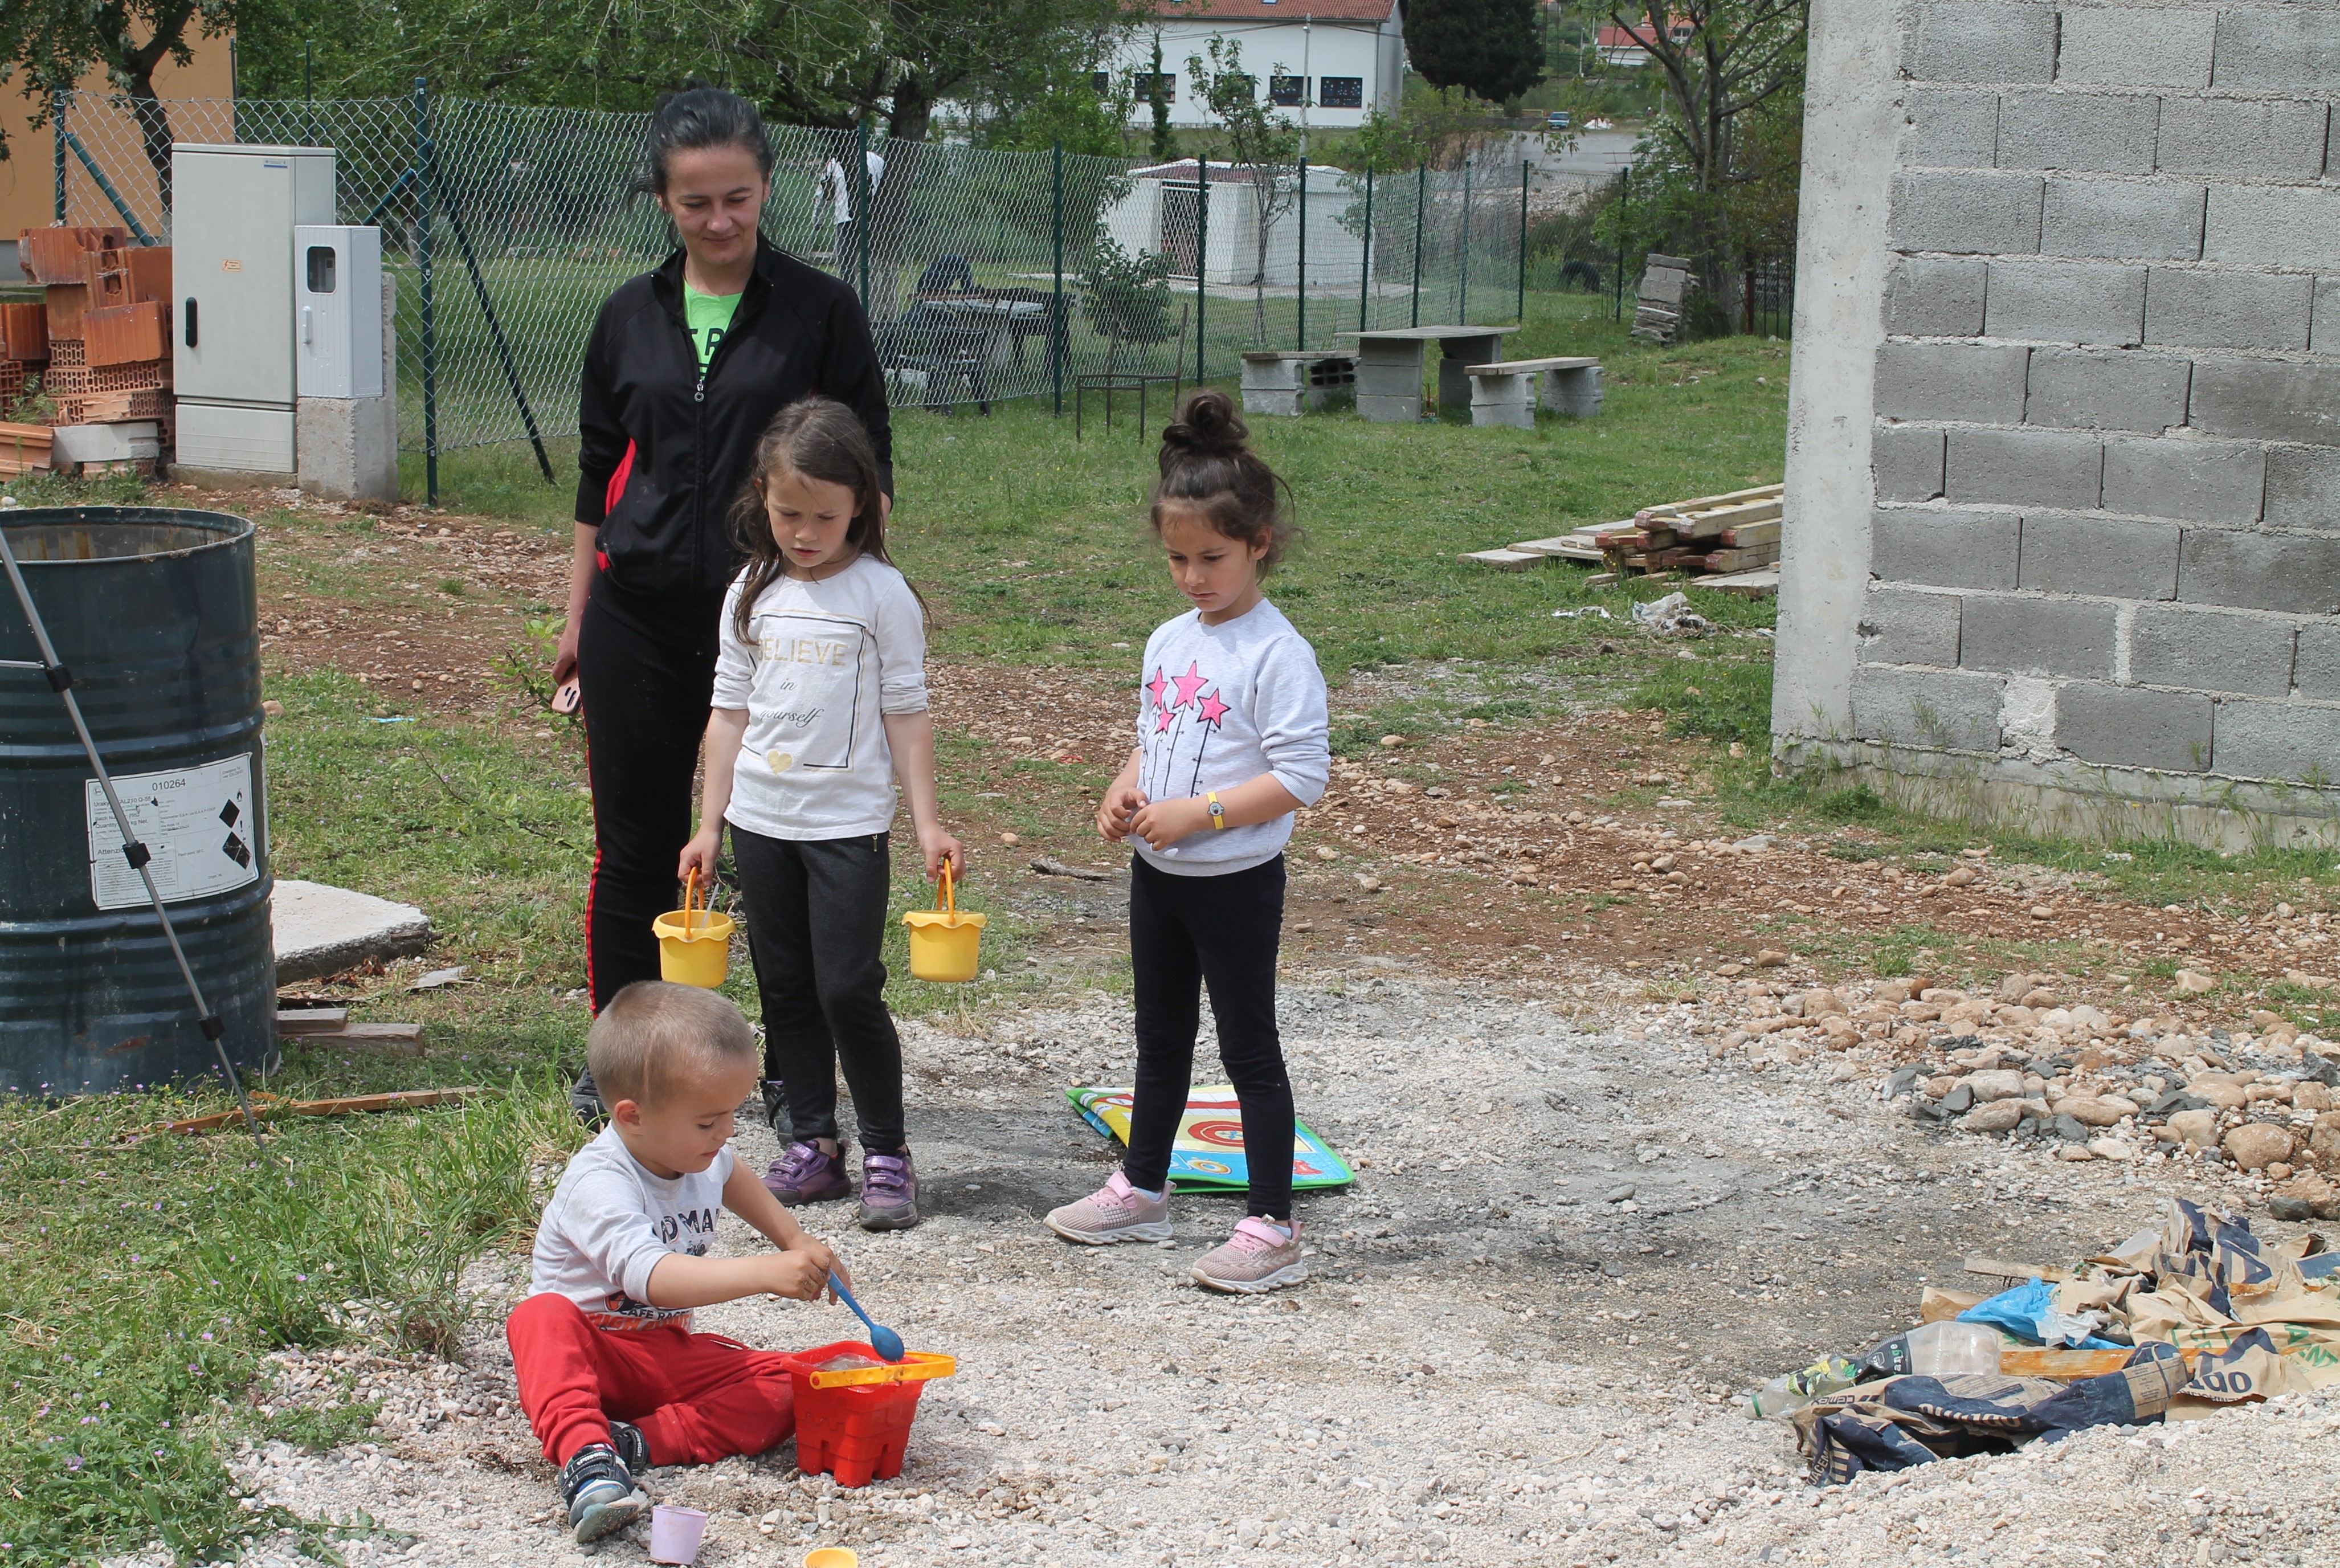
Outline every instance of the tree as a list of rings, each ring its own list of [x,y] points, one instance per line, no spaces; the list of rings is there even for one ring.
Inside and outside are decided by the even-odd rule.
[[[183,65],[192,60],[191,40],[225,35],[236,25],[236,0],[11,0],[0,12],[0,85],[22,81],[23,94],[35,104],[34,124],[45,124],[54,106],[43,95],[68,89],[93,67],[104,67],[110,84],[127,99],[141,133],[144,150],[157,176],[166,211],[169,205],[172,134],[166,113],[154,90],[154,74],[166,60]],[[0,159],[9,155],[4,136],[0,136]]]
[[[1158,27],[1152,35],[1151,67],[1146,94],[1150,110],[1151,124],[1150,155],[1155,164],[1166,163],[1173,156],[1174,147],[1161,35]]]
[[[1257,78],[1244,71],[1240,44],[1216,34],[1207,40],[1207,56],[1190,55],[1186,68],[1195,97],[1227,134],[1232,163],[1248,171],[1257,249],[1254,277],[1256,335],[1265,339],[1264,298],[1267,240],[1274,217],[1294,201],[1296,189],[1286,183],[1283,165],[1299,154],[1302,144],[1296,125],[1259,97]],[[1208,202],[1207,159],[1197,162],[1202,175],[1200,199]],[[1287,67],[1278,62],[1271,67],[1272,74],[1284,74]],[[1206,266],[1206,258],[1197,257],[1198,271]]]
[[[1406,51],[1416,73],[1441,89],[1459,88],[1496,104],[1510,102],[1545,79],[1544,50],[1536,0],[1411,0],[1406,15]]]
[[[1667,242],[1695,262],[1707,309],[1728,315],[1737,296],[1737,276],[1760,235],[1777,244],[1783,204],[1790,244],[1810,0],[1681,0],[1666,12],[1620,5],[1611,18],[1651,55],[1665,85],[1664,112],[1653,124],[1636,181],[1658,204],[1657,215],[1670,231]]]

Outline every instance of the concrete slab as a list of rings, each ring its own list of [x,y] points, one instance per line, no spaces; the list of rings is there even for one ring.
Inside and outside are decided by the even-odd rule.
[[[274,884],[272,914],[278,984],[322,977],[372,959],[388,959],[421,952],[432,944],[434,935],[429,917],[416,908],[354,891],[302,880],[280,879]]]

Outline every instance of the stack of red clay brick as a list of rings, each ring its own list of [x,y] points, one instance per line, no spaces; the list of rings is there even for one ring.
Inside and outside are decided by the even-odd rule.
[[[0,414],[55,428],[49,459],[57,471],[89,474],[124,470],[152,473],[173,425],[170,249],[134,245],[123,229],[61,226],[24,229],[19,235],[19,264],[44,291],[44,302],[0,306]]]

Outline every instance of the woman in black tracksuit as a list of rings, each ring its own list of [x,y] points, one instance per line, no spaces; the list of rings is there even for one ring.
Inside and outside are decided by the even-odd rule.
[[[585,353],[580,387],[577,531],[567,619],[554,668],[555,685],[577,679],[587,728],[597,847],[586,920],[589,987],[596,1013],[624,985],[660,975],[651,921],[677,905],[676,865],[692,829],[692,779],[710,707],[721,600],[739,566],[727,524],[758,437],[781,406],[817,392],[852,406],[877,444],[887,507],[891,501],[890,431],[881,371],[866,317],[848,285],[779,252],[760,237],[756,223],[768,192],[772,156],[755,108],[731,94],[701,87],[669,97],[654,116],[650,137],[651,188],[684,243],[659,268],[625,283],[603,303]],[[573,1094],[581,1115],[600,1110],[589,1075]]]

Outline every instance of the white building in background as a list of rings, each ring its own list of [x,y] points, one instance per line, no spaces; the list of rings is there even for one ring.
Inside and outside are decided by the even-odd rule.
[[[1207,285],[1249,286],[1261,277],[1270,289],[1292,289],[1301,282],[1300,246],[1305,243],[1305,281],[1310,288],[1358,285],[1363,276],[1363,241],[1343,223],[1363,200],[1337,167],[1312,165],[1308,168],[1304,220],[1301,210],[1298,173],[1291,164],[1264,172],[1212,160],[1207,168],[1208,222],[1199,223],[1195,159],[1131,170],[1129,193],[1102,213],[1102,229],[1127,253],[1155,252],[1168,256],[1173,276],[1195,277],[1199,238],[1207,254],[1201,258]],[[1281,198],[1268,219],[1264,253],[1254,177],[1274,177]]]
[[[1405,61],[1403,28],[1397,0],[1155,0],[1155,22],[1130,30],[1098,84],[1135,76],[1138,89],[1132,114],[1133,125],[1150,125],[1152,110],[1145,90],[1158,33],[1172,124],[1185,128],[1209,125],[1210,114],[1195,103],[1185,65],[1190,56],[1208,57],[1207,42],[1215,35],[1240,45],[1243,67],[1254,77],[1259,94],[1311,127],[1353,128],[1374,108],[1393,113],[1400,100]]]

